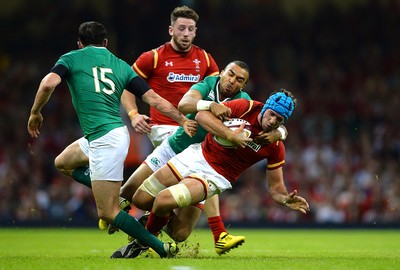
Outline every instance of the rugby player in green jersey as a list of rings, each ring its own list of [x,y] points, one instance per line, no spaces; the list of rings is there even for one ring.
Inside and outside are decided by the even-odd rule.
[[[106,37],[107,31],[101,23],[91,21],[82,23],[78,31],[78,50],[74,50],[61,56],[52,69],[41,81],[30,114],[27,127],[29,134],[36,139],[40,134],[39,130],[43,122],[41,111],[55,89],[62,81],[66,81],[71,94],[73,104],[85,137],[89,142],[89,157],[82,156],[82,164],[89,162],[91,185],[96,203],[99,218],[104,220],[151,247],[162,257],[170,257],[177,253],[176,243],[163,243],[151,234],[137,222],[137,220],[126,212],[120,209],[119,200],[120,187],[123,180],[123,167],[129,145],[129,133],[120,116],[120,105],[122,92],[126,89],[177,122],[182,125],[189,136],[195,134],[198,125],[194,120],[190,120],[176,109],[173,105],[154,92],[143,79],[138,76],[127,63],[116,57],[106,48],[108,41]]]

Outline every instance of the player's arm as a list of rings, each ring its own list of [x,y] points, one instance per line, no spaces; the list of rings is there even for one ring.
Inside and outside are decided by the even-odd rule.
[[[189,120],[186,116],[176,109],[172,104],[162,97],[156,93],[150,88],[142,97],[143,101],[154,107],[162,113],[167,116],[171,118],[181,125],[184,129],[187,134],[192,137],[196,133],[197,129],[197,122],[193,120]]]
[[[51,72],[45,76],[42,80],[40,84],[33,103],[30,114],[27,127],[29,133],[31,137],[37,138],[41,132],[39,130],[42,125],[43,119],[43,115],[42,117],[41,111],[45,104],[47,103],[56,87],[56,86],[60,84],[62,79],[57,73]]]
[[[217,136],[229,140],[236,147],[245,148],[247,142],[251,142],[253,140],[250,138],[248,138],[242,135],[245,123],[239,128],[233,131],[223,124],[224,123],[209,111],[201,111],[197,113],[195,118],[202,127],[210,133]]]
[[[287,136],[288,136],[288,132],[285,126],[283,124],[276,129],[273,130],[269,132],[261,131],[254,139],[255,142],[262,145],[265,144],[273,143],[279,140],[283,141],[286,140]]]
[[[130,92],[126,90],[124,90],[121,97],[121,102],[130,119],[132,127],[133,127],[135,131],[141,134],[149,133],[151,132],[151,128],[147,121],[148,121],[149,117],[148,116],[143,114],[139,114],[137,105],[135,95]]]
[[[178,105],[178,110],[185,114],[194,113],[201,111],[211,111],[218,119],[223,120],[228,119],[231,113],[231,109],[222,104],[219,104],[213,101],[208,101],[204,100],[200,92],[194,89],[190,89],[182,98]]]
[[[139,76],[135,76],[131,80],[126,87],[126,90],[138,96],[146,103],[160,111],[163,114],[171,118],[181,125],[184,129],[186,134],[192,137],[196,133],[197,129],[197,122],[189,119],[175,108],[170,102],[160,96],[151,89],[149,85]]]
[[[281,166],[279,168],[271,170],[267,170],[267,180],[268,184],[269,192],[273,200],[279,204],[286,206],[294,210],[302,211],[300,212],[305,213],[310,210],[309,206],[306,200],[302,197],[297,195],[297,189],[290,193],[289,194],[284,183],[283,176],[283,171]]]

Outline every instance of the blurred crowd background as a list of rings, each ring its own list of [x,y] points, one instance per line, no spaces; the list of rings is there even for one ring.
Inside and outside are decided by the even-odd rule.
[[[200,16],[195,43],[211,53],[222,70],[231,60],[243,60],[250,66],[250,80],[245,90],[255,99],[264,101],[273,89],[284,87],[292,91],[298,99],[298,106],[293,116],[286,124],[290,134],[285,142],[287,153],[284,175],[288,190],[296,190],[310,202],[311,213],[303,215],[276,204],[268,195],[265,176],[265,162],[257,164],[244,173],[234,187],[221,195],[221,213],[226,224],[259,225],[287,224],[291,225],[308,224],[367,225],[380,226],[400,224],[400,39],[400,0],[303,0],[195,0],[169,1],[109,0],[31,1],[16,0],[0,2],[0,27],[2,34],[0,49],[0,224],[6,226],[29,224],[53,225],[61,224],[97,226],[97,219],[93,198],[90,190],[58,172],[53,165],[54,158],[70,143],[82,136],[66,84],[57,89],[43,111],[44,121],[39,140],[29,139],[26,127],[30,108],[41,79],[51,68],[60,55],[76,48],[78,25],[84,21],[95,20],[104,24],[109,31],[110,50],[130,64],[143,52],[156,47],[169,40],[168,29],[170,12],[178,5],[187,5],[195,9]],[[127,176],[141,162],[152,149],[147,137],[136,134],[131,130],[132,144],[127,164]],[[148,107],[139,101],[141,112],[146,114]]]

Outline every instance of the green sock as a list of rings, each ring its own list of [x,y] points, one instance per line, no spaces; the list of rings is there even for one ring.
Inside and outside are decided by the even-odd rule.
[[[92,188],[91,183],[90,175],[88,166],[82,166],[84,167],[80,167],[74,170],[72,174],[73,179],[82,184],[90,188]]]
[[[115,218],[111,224],[117,227],[129,235],[139,240],[141,244],[146,245],[152,248],[162,257],[166,257],[168,255],[164,249],[164,243],[157,238],[147,230],[132,216],[125,212],[126,211],[121,210]]]

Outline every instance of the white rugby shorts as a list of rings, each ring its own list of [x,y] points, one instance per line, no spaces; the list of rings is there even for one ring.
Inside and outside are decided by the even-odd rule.
[[[174,171],[179,173],[183,179],[189,176],[194,176],[198,178],[204,179],[208,184],[208,189],[206,199],[216,194],[221,193],[227,189],[231,189],[232,187],[230,182],[224,177],[215,171],[209,164],[205,159],[202,153],[201,143],[191,145],[179,154],[171,158],[168,164],[173,167]]]
[[[80,148],[84,154],[88,157],[89,157],[89,145],[88,140],[84,137],[82,137],[78,139],[78,141]]]
[[[145,162],[152,170],[154,172],[160,168],[168,162],[172,157],[176,155],[176,154],[172,149],[169,144],[168,139],[165,139],[161,144],[161,145],[155,148],[152,153],[147,156],[145,160]]]
[[[123,181],[124,162],[128,152],[130,141],[129,132],[126,126],[123,126],[112,130],[103,136],[93,141],[89,142],[89,166],[92,180],[100,180]]]
[[[171,125],[153,125],[151,128],[151,132],[148,134],[147,134],[154,147],[158,147],[162,142],[176,131],[179,127],[179,125],[175,126]]]

